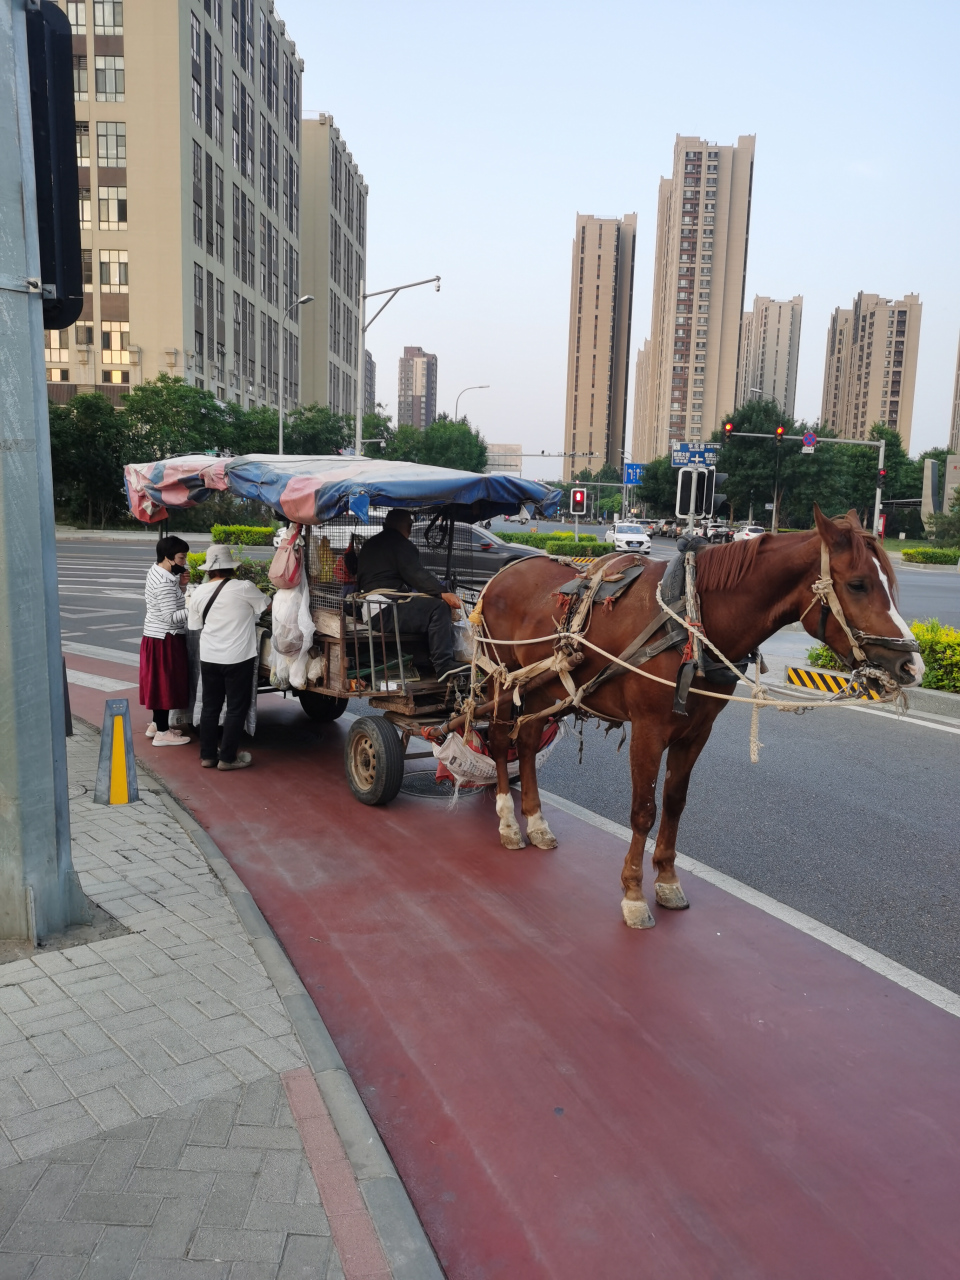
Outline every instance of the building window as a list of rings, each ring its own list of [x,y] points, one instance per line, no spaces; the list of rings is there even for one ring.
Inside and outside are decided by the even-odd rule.
[[[95,84],[97,101],[123,101],[125,89],[124,57],[120,56],[95,56]]]
[[[214,104],[214,131],[213,135],[215,144],[221,151],[223,148],[224,138],[223,112],[221,106]]]
[[[49,382],[69,382],[69,373],[68,369],[60,367],[48,367],[46,370],[46,380]]]
[[[68,0],[66,7],[67,14],[74,36],[83,36],[87,35],[86,24],[86,3],[82,0],[78,2]]]
[[[127,230],[127,190],[125,186],[100,186],[98,190],[99,212],[99,225],[101,230]]]
[[[75,326],[75,341],[77,346],[93,346],[93,324],[82,323]]]
[[[202,90],[200,82],[194,77],[191,80],[191,103],[192,117],[195,124],[202,127]]]
[[[105,167],[125,168],[127,155],[126,144],[126,125],[122,122],[97,122],[97,142],[98,164]]]
[[[69,331],[65,329],[61,331],[55,330],[44,330],[45,356],[46,362],[66,362],[69,358],[68,343]]]
[[[95,0],[94,7],[94,13],[95,35],[119,36],[123,34],[123,5],[122,0]]]
[[[129,323],[120,321],[101,321],[101,358],[103,364],[124,365],[129,365]],[[119,378],[113,380],[119,382]]]
[[[86,56],[73,54],[73,63],[74,95],[76,101],[88,101],[88,64]]]
[[[115,370],[102,370],[101,379],[102,383],[128,385],[130,380],[129,370],[113,369]]]
[[[76,121],[76,146],[78,167],[90,167],[90,140],[89,123],[85,121]]]
[[[128,251],[115,249],[100,249],[100,286],[101,292],[115,293],[128,293]]]
[[[191,13],[190,22],[190,48],[192,60],[199,66],[201,59],[201,27],[200,20],[195,14]]]
[[[91,191],[89,186],[81,186],[79,189],[79,214],[81,230],[91,230]]]
[[[202,310],[204,297],[204,278],[203,267],[199,264],[195,263],[194,270],[194,305]]]
[[[93,292],[92,264],[92,249],[88,248],[81,248],[82,275],[83,287],[84,292]],[[92,344],[92,336],[90,341]]]

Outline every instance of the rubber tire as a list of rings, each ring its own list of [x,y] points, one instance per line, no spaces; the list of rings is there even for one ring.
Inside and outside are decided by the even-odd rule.
[[[404,774],[404,750],[400,737],[392,724],[382,716],[359,717],[351,724],[345,746],[344,760],[347,779],[353,793],[360,802],[372,806],[388,804],[399,792]],[[365,760],[367,764],[366,777],[359,770]]]
[[[297,692],[301,707],[305,714],[313,721],[319,723],[331,723],[343,715],[348,705],[348,699],[340,699],[310,690],[303,690]]]

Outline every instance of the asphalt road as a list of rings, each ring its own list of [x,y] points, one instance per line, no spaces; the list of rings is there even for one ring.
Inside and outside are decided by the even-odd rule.
[[[813,712],[800,716],[766,712],[761,723],[761,763],[748,762],[748,708],[726,707],[695,770],[678,843],[682,851],[847,934],[951,989],[960,990],[960,736],[954,729],[846,709]],[[143,616],[142,581],[152,558],[149,548],[125,544],[58,543],[63,641],[136,653]],[[578,765],[579,740],[571,736],[562,741],[541,770],[542,787],[628,826],[630,787],[627,748],[617,754],[617,732],[607,737],[590,725],[585,727],[583,762]],[[960,626],[960,573],[904,567],[900,574],[902,612],[906,618],[933,616]],[[654,556],[673,555],[673,542],[655,539]]]

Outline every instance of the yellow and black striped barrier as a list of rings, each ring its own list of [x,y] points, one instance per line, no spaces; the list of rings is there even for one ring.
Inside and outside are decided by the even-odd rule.
[[[95,804],[118,805],[139,801],[139,797],[129,705],[128,699],[106,699],[94,799]]]
[[[797,667],[786,667],[787,682],[805,689],[832,694],[845,693],[850,683],[850,677],[840,673]],[[880,700],[878,694],[872,691],[859,693],[858,698],[865,700]]]

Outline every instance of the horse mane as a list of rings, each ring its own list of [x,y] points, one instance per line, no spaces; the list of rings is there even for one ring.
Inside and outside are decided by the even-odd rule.
[[[697,557],[697,585],[702,590],[728,590],[737,586],[751,570],[765,539],[758,538],[704,549]],[[893,565],[887,553],[875,536],[844,515],[833,518],[833,523],[850,535],[852,566],[855,570],[866,568],[871,554],[875,556],[890,585],[892,596],[896,604],[898,585]],[[809,535],[819,537],[815,528]]]

